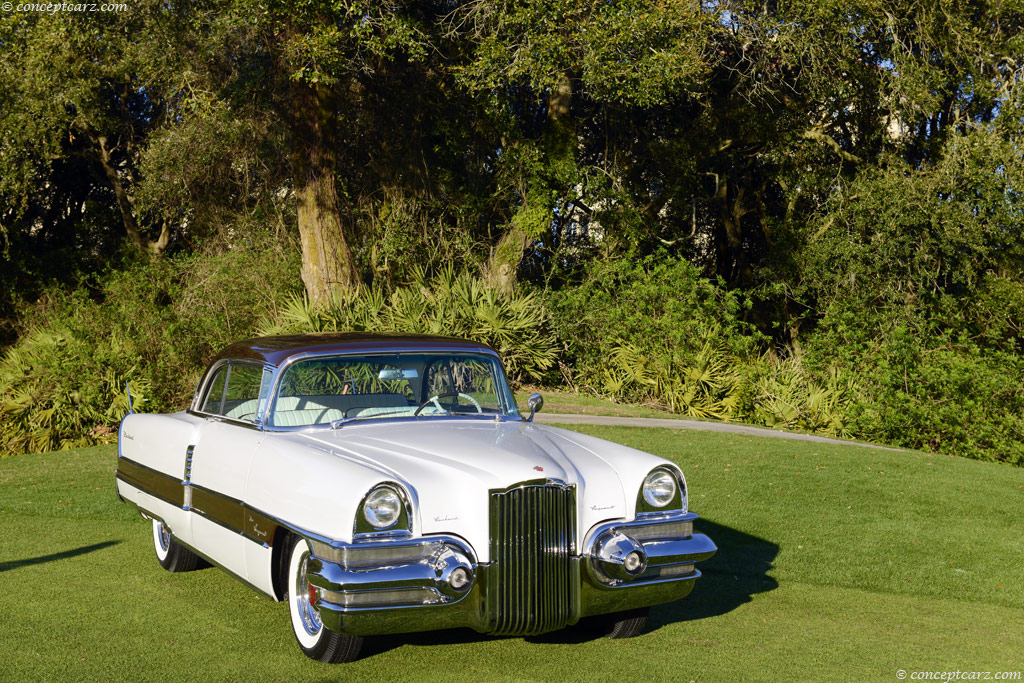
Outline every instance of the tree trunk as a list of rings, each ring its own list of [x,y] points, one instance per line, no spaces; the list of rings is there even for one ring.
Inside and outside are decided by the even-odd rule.
[[[734,192],[730,193],[729,178],[721,179],[715,199],[718,204],[723,232],[717,243],[718,271],[731,285],[749,286],[753,281],[753,274],[744,245],[743,218],[751,211],[744,206],[746,190],[741,179]]]
[[[576,164],[575,156],[577,140],[570,109],[573,91],[569,75],[562,75],[549,94],[545,129],[543,138],[545,170],[541,176],[528,179],[522,204],[508,231],[501,236],[498,243],[492,250],[488,262],[483,269],[485,278],[492,284],[510,291],[515,284],[518,268],[530,243],[551,229],[553,206],[533,207],[530,202],[550,202],[552,193],[562,197],[569,190]]]
[[[114,164],[106,136],[100,135],[90,126],[85,126],[86,132],[98,151],[100,164],[109,183],[114,192],[125,229],[129,237],[137,248],[155,257],[162,255],[170,240],[170,229],[169,224],[165,219],[163,223],[160,235],[156,241],[149,240],[141,233],[134,215],[130,199],[119,174]]]
[[[335,152],[337,115],[333,91],[324,85],[298,82],[294,87],[293,109],[295,130],[295,144],[293,148],[293,167],[302,258],[301,276],[311,303],[325,303],[333,292],[359,287],[359,281],[344,232],[335,183]]]

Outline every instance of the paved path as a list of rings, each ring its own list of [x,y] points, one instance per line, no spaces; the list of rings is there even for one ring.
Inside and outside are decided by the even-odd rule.
[[[691,429],[806,441],[873,448],[883,450],[898,451],[902,449],[799,433],[794,433],[736,424],[678,419],[627,417],[544,413],[536,413],[535,421],[551,424],[579,424],[654,427],[677,429]]]

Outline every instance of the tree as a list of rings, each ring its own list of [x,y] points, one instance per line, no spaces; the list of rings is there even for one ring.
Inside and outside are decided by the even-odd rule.
[[[500,175],[507,177],[501,185],[515,187],[513,216],[492,253],[488,268],[491,278],[507,286],[512,282],[529,245],[536,242],[542,253],[580,232],[601,213],[607,219],[597,228],[602,234],[611,214],[624,214],[617,155],[608,145],[607,114],[618,105],[641,108],[663,105],[674,93],[691,89],[702,79],[705,19],[692,3],[637,0],[613,4],[562,0],[555,2],[477,0],[460,6],[452,16],[451,30],[477,45],[471,61],[460,69],[462,85],[490,100],[493,123],[503,131]]]
[[[121,229],[137,249],[159,256],[171,241],[171,224],[138,212],[132,195],[140,180],[138,165],[147,137],[172,114],[168,82],[158,76],[167,60],[161,44],[176,30],[176,18],[159,2],[142,2],[123,12],[70,13],[8,12],[0,20],[0,44],[3,48],[3,65],[0,69],[0,145],[0,173],[5,207],[2,213],[6,232],[48,230],[92,201],[114,205]],[[73,175],[85,174],[91,181],[56,182],[63,171],[74,168]],[[110,240],[110,234],[93,236]]]

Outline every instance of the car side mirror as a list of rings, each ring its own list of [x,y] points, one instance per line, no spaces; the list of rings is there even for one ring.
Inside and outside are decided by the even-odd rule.
[[[538,393],[534,393],[529,396],[528,402],[528,406],[530,410],[530,414],[527,421],[532,422],[534,418],[535,413],[540,411],[542,409],[544,402],[542,395]]]

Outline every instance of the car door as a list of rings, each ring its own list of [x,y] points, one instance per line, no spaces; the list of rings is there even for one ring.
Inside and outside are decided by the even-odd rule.
[[[218,369],[209,384],[201,408],[206,421],[200,426],[186,477],[187,483],[186,504],[190,507],[192,539],[195,549],[239,577],[247,580],[246,561],[246,543],[252,543],[243,536],[244,522],[243,494],[252,458],[266,436],[258,422],[262,396],[269,385],[263,367],[257,363],[231,361]]]

